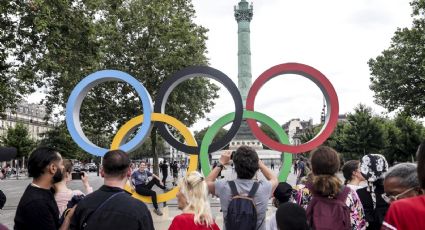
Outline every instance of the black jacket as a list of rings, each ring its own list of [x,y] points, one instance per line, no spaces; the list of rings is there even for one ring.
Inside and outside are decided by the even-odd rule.
[[[378,180],[380,181],[375,182],[376,190],[375,188],[376,204],[376,208],[373,207],[373,202],[371,194],[367,191],[367,187],[363,188],[357,190],[357,193],[362,203],[365,214],[365,218],[368,223],[367,230],[380,230],[385,217],[387,211],[390,205],[383,200],[382,195],[384,193],[383,180]]]
[[[98,190],[88,195],[82,200],[79,202],[72,219],[70,228],[71,230],[82,229],[83,222],[87,222],[86,230],[107,230],[109,229],[114,230],[118,229],[135,230],[153,230],[154,228],[151,214],[146,205],[142,202],[131,197],[131,194],[125,192],[122,194],[117,195],[104,204],[102,208],[97,211],[96,213],[92,214],[103,202],[116,193],[124,191],[121,188],[105,186],[105,185]]]

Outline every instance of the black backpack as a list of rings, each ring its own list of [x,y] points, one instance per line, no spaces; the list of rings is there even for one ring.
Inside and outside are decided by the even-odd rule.
[[[259,182],[254,182],[253,186],[249,192],[248,196],[243,196],[238,193],[235,182],[233,181],[228,181],[232,194],[232,199],[229,204],[225,223],[226,229],[231,230],[256,230],[257,220],[257,211],[254,200],[253,201],[254,196],[257,191],[259,186]]]

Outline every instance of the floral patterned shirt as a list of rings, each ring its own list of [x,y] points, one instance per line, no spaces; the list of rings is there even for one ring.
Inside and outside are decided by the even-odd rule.
[[[366,229],[366,224],[364,211],[360,200],[357,194],[354,190],[351,190],[347,197],[346,204],[350,209],[350,214],[352,229],[355,230],[362,230]],[[306,210],[312,198],[312,194],[310,190],[302,184],[296,186],[293,195],[293,201],[301,206]]]

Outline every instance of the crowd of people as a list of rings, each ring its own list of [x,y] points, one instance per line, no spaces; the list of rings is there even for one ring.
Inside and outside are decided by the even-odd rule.
[[[25,174],[26,172],[26,170],[18,167],[13,167],[9,164],[6,164],[5,167],[1,167],[0,165],[0,180],[1,180],[12,177],[13,176],[19,176],[19,174]]]
[[[211,194],[219,198],[223,219],[222,229],[266,230],[349,229],[403,229],[425,229],[425,140],[419,147],[417,153],[417,163],[400,163],[390,168],[385,158],[378,154],[368,154],[357,160],[348,161],[342,167],[339,154],[331,148],[324,146],[319,147],[310,152],[310,159],[304,158],[297,162],[295,173],[300,177],[295,186],[279,181],[275,173],[260,160],[255,150],[246,146],[241,146],[234,152],[224,151],[206,179],[201,173],[194,171],[186,174],[177,180],[180,168],[177,161],[168,165],[165,161],[161,164],[163,176],[170,168],[173,175],[173,186],[178,186],[177,204],[182,213],[174,217],[169,228],[173,230],[179,229],[214,230],[220,229],[212,213],[208,195]],[[152,198],[155,214],[162,215],[156,200],[157,193],[151,187],[156,186],[167,191],[164,180],[148,170],[145,162],[140,163],[138,168],[133,167],[127,153],[120,150],[110,151],[104,155],[100,174],[104,179],[103,185],[95,191],[89,184],[87,174],[81,175],[85,192],[68,189],[67,184],[71,179],[72,163],[64,158],[55,149],[42,147],[35,150],[30,156],[28,163],[28,175],[33,178],[32,183],[28,185],[18,205],[14,221],[16,230],[29,229],[155,229],[151,214],[146,204],[132,197],[124,188],[128,181],[133,185],[136,192]],[[224,178],[217,180],[222,170],[232,167],[232,163],[236,173],[236,179]],[[266,215],[270,198],[277,209],[267,221]],[[340,180],[338,174],[341,170],[345,180]],[[261,172],[264,178],[256,176],[257,172]]]

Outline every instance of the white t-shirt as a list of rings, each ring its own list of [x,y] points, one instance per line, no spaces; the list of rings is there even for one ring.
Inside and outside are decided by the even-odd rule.
[[[355,185],[347,184],[348,187],[355,191],[358,189],[363,188],[363,186],[357,185]]]

